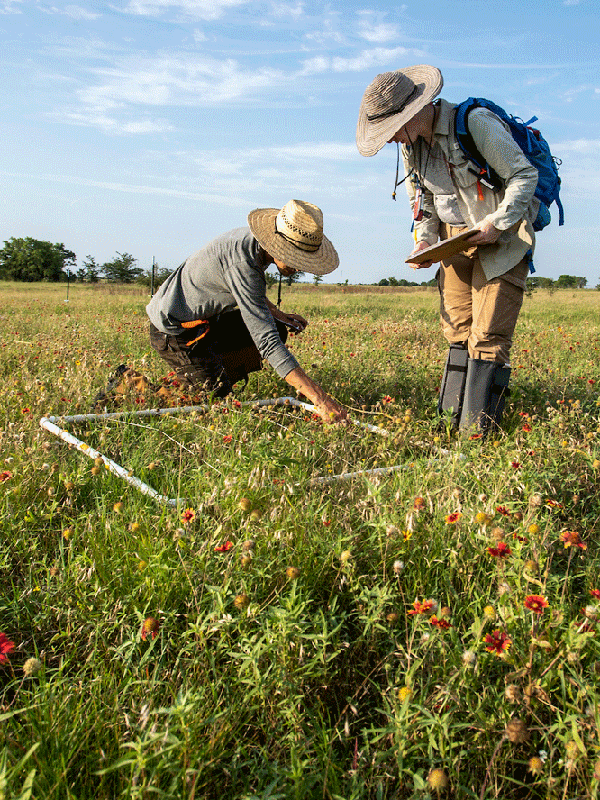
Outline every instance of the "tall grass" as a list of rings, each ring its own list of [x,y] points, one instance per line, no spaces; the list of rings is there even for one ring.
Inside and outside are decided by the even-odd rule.
[[[0,474],[0,630],[15,646],[0,666],[0,797],[13,798],[379,798],[595,798],[600,777],[597,682],[600,669],[598,551],[600,292],[538,292],[525,300],[513,353],[513,387],[502,433],[487,441],[458,439],[436,425],[436,395],[445,357],[433,291],[349,292],[340,287],[294,287],[284,293],[284,308],[306,314],[312,323],[291,345],[308,372],[352,409],[352,416],[385,429],[389,435],[326,426],[291,408],[260,409],[235,402],[290,393],[269,368],[252,377],[245,393],[204,413],[150,420],[135,416],[67,427],[162,493],[183,498],[179,508],[163,507],[39,428],[40,416],[84,412],[115,366],[127,362],[157,382],[166,370],[148,347],[143,295],[71,287],[68,304],[63,286],[2,284],[1,290]],[[320,484],[313,479],[397,464],[405,468],[386,475]]]

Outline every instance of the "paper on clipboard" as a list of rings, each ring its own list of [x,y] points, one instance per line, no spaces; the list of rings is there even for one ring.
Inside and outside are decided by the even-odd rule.
[[[469,248],[468,239],[479,231],[475,229],[468,229],[445,240],[439,242],[412,255],[404,261],[407,263],[415,263],[419,264],[428,261],[438,262]]]

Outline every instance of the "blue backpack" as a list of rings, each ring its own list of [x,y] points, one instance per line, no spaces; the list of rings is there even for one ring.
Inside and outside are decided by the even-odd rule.
[[[455,120],[455,131],[460,147],[467,158],[477,167],[479,180],[484,185],[496,191],[503,187],[503,181],[493,170],[478,151],[468,128],[468,116],[471,110],[480,107],[487,108],[509,126],[512,136],[530,162],[538,171],[538,182],[534,195],[540,200],[540,209],[533,226],[535,231],[541,230],[551,222],[549,207],[555,201],[559,211],[559,225],[564,225],[564,214],[559,195],[561,181],[557,170],[561,162],[552,155],[548,144],[539,131],[529,126],[539,118],[534,116],[527,122],[508,114],[504,109],[487,99],[471,97],[458,105]]]

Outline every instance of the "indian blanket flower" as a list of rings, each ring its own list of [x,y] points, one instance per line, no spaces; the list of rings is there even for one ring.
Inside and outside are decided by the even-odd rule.
[[[598,589],[591,589],[590,591],[590,595],[595,598],[598,599],[600,599],[600,590]]]
[[[413,609],[406,612],[410,615],[427,614],[430,612],[434,613],[437,609],[437,602],[432,599],[427,599],[422,602],[415,600],[413,604]]]
[[[504,652],[508,650],[512,643],[512,641],[504,631],[496,630],[491,633],[486,635],[483,640],[487,651],[492,652],[499,656],[501,656]]]
[[[499,541],[497,547],[488,547],[487,552],[492,556],[498,558],[505,558],[511,555],[512,552],[509,546],[503,541]]]
[[[144,621],[141,628],[141,636],[142,640],[146,640],[150,635],[153,640],[157,637],[160,626],[159,622],[156,618],[152,617],[147,617]]]
[[[231,435],[225,435],[223,438],[223,442],[227,444],[232,442],[233,438],[233,436]]]
[[[504,516],[510,516],[510,510],[503,506],[499,506],[497,507],[496,508],[496,512]]]
[[[1,472],[0,473],[0,483],[1,483],[5,482],[11,478],[12,478],[12,474],[9,470],[5,470]]]
[[[182,523],[186,525],[191,524],[194,520],[196,516],[196,512],[191,508],[187,508],[182,514],[181,519]]]
[[[526,608],[536,614],[541,615],[544,609],[548,607],[548,603],[545,597],[538,595],[530,595],[525,597],[524,604]]]
[[[462,515],[460,512],[454,512],[445,516],[445,522],[448,524],[456,524]]]
[[[222,544],[215,547],[215,551],[218,552],[226,552],[230,550],[233,546],[233,542],[232,542],[228,540]]]
[[[419,511],[424,509],[426,504],[424,498],[419,496],[420,497],[416,497],[414,501],[413,506],[415,510]]]
[[[14,642],[13,642],[7,638],[6,634],[0,632],[0,664],[8,662],[8,654],[12,652],[15,648]]]
[[[447,620],[443,618],[438,618],[435,614],[428,620],[431,624],[441,630],[446,630],[450,628],[451,624]]]
[[[560,533],[560,539],[563,543],[565,548],[572,547],[577,547],[584,550],[587,549],[587,545],[582,541],[579,532],[566,530]]]

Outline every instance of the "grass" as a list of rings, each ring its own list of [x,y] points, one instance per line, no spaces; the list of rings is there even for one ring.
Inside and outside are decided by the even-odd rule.
[[[291,345],[308,372],[352,409],[353,417],[385,428],[389,436],[321,425],[304,413],[284,408],[259,410],[230,401],[197,415],[122,419],[67,427],[166,495],[186,498],[177,509],[156,503],[38,427],[41,416],[83,413],[117,364],[128,363],[157,382],[165,371],[148,346],[142,293],[71,286],[68,304],[62,286],[1,284],[0,476],[0,630],[12,643],[0,665],[0,798],[344,798],[595,798],[600,778],[598,592],[600,376],[600,292],[540,291],[525,299],[513,352],[513,382],[503,432],[485,442],[459,439],[436,428],[436,395],[445,357],[434,291],[349,291],[343,287],[294,287],[284,293],[284,308],[308,315],[311,325]],[[240,401],[289,394],[288,387],[268,369],[253,376]],[[322,485],[310,480],[339,472],[403,464],[403,471]]]

